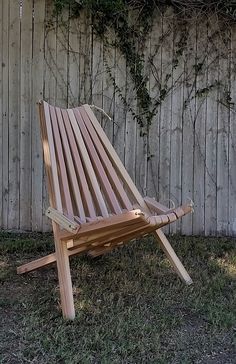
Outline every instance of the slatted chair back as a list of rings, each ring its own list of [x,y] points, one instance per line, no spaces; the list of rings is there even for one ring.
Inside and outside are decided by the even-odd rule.
[[[91,109],[87,104],[80,107],[72,109],[63,109],[56,107],[50,105],[43,100],[40,104],[40,115],[44,154],[46,168],[47,172],[49,189],[50,201],[51,206],[73,219],[74,218],[83,223],[99,216],[107,217],[111,214],[120,214],[125,211],[133,209],[133,204],[145,205],[143,199],[136,188],[111,144]]]

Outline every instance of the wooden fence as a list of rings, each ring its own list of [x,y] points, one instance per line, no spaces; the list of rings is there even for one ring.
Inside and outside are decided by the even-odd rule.
[[[48,205],[36,102],[43,98],[62,107],[79,105],[84,102],[102,107],[113,117],[113,123],[100,116],[103,126],[123,162],[142,193],[167,203],[170,198],[176,205],[190,197],[195,203],[195,213],[170,227],[170,233],[217,235],[234,235],[236,230],[236,129],[234,104],[236,87],[236,27],[221,27],[214,17],[205,19],[196,17],[189,23],[180,24],[169,8],[163,16],[157,11],[154,19],[153,28],[143,48],[145,72],[149,92],[158,109],[149,128],[141,128],[133,118],[130,110],[123,103],[121,94],[125,97],[131,108],[138,114],[138,107],[134,88],[126,61],[118,49],[106,45],[95,36],[88,14],[81,14],[80,19],[71,19],[67,10],[57,22],[53,16],[52,0],[23,0],[21,9],[17,0],[2,0],[0,7],[0,60],[1,64],[0,85],[1,100],[0,105],[0,223],[3,229],[46,231],[52,229],[44,213]],[[115,36],[111,33],[109,37],[112,41]]]

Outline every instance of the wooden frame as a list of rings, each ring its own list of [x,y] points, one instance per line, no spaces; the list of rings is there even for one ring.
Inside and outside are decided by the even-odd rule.
[[[50,105],[43,100],[39,104],[40,124],[47,178],[50,206],[45,214],[52,220],[55,248],[56,252],[18,267],[17,273],[22,274],[56,262],[57,266],[63,315],[66,319],[74,319],[75,315],[69,260],[70,255],[86,253],[92,256],[96,256],[107,253],[115,247],[121,246],[131,240],[149,233],[153,233],[177,273],[186,284],[191,284],[192,280],[177,256],[161,228],[166,225],[175,221],[193,210],[192,204],[187,204],[174,209],[170,209],[148,197],[143,198],[131,179],[89,106],[85,105],[74,109],[61,109]]]

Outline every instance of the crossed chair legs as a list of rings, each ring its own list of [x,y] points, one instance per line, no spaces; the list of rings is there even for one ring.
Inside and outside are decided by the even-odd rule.
[[[36,269],[50,264],[56,261],[57,265],[59,283],[61,300],[61,305],[64,318],[71,320],[75,319],[75,312],[73,294],[71,276],[69,260],[70,255],[74,255],[79,253],[83,251],[83,248],[78,247],[73,250],[68,250],[68,242],[60,240],[57,227],[55,223],[53,223],[53,228],[55,243],[55,253],[49,255],[18,267],[17,271],[19,275],[20,274],[31,271]],[[154,234],[162,249],[166,255],[173,267],[176,272],[182,280],[184,282],[188,285],[192,284],[192,280],[163,232],[160,228],[154,232]]]

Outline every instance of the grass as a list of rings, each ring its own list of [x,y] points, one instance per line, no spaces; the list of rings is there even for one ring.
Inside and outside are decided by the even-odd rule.
[[[236,262],[235,239],[223,238],[204,238],[170,237],[173,246],[188,270],[194,281],[194,285],[187,287],[181,282],[173,271],[168,261],[151,238],[138,241],[98,259],[93,260],[85,256],[71,258],[71,264],[77,318],[72,322],[65,322],[61,316],[56,268],[52,266],[21,276],[16,276],[16,266],[53,251],[52,236],[39,234],[27,235],[0,233],[0,321],[0,363],[75,364],[99,363],[104,364],[119,363],[159,363],[185,363],[222,364],[235,363],[235,352],[233,340],[236,328],[235,290],[236,286]]]

